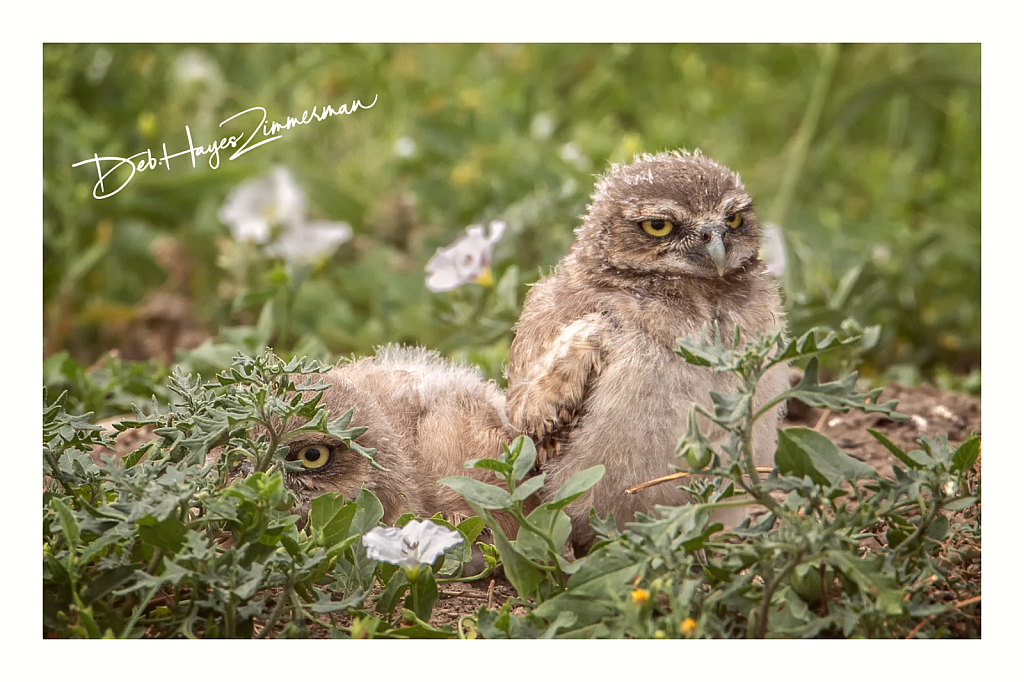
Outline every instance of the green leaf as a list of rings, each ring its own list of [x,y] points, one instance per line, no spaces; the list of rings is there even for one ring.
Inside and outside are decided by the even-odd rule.
[[[405,608],[416,615],[418,622],[428,621],[439,596],[435,579],[432,571],[422,566],[414,581],[411,582],[409,591],[404,602]]]
[[[315,546],[330,547],[345,539],[357,510],[357,504],[346,501],[342,494],[325,494],[312,499],[310,506],[309,519],[309,529]]]
[[[76,554],[81,541],[79,525],[71,509],[58,498],[54,497],[52,501],[52,505],[57,513],[60,520],[61,526],[63,533],[67,539],[72,554]]]
[[[710,395],[713,406],[714,421],[722,425],[734,424],[743,418],[748,413],[752,396],[750,394],[732,393],[726,394],[710,391]]]
[[[844,480],[853,481],[877,477],[877,473],[871,466],[857,460],[844,453],[822,434],[814,430],[801,427],[779,430],[779,446],[776,455],[776,463],[781,474],[791,474],[799,477],[810,476],[813,481],[821,485],[837,486]]]
[[[546,505],[541,505],[527,516],[527,520],[547,537],[551,539],[553,546],[560,548],[564,547],[571,531],[571,522],[568,516],[559,509],[550,508]],[[522,526],[513,544],[518,551],[532,560],[546,562],[550,559],[550,546],[544,538]]]
[[[980,436],[975,435],[971,437],[958,447],[952,459],[951,472],[956,473],[964,472],[971,469],[978,458],[980,454]]]
[[[896,412],[897,401],[893,400],[881,405],[877,404],[877,400],[882,391],[881,387],[861,394],[856,391],[857,371],[841,379],[824,384],[818,383],[818,358],[812,357],[807,366],[800,382],[781,395],[786,398],[794,398],[810,406],[830,409],[843,414],[853,409],[868,413],[881,413],[894,420],[902,420],[909,419],[906,415]]]
[[[536,460],[536,449],[533,440],[525,436],[519,436],[513,443],[511,448],[513,453],[517,453],[514,460],[513,479],[518,482],[524,479],[533,470]]]
[[[139,520],[139,536],[142,541],[164,549],[172,555],[177,553],[182,545],[187,529],[181,521],[175,516],[169,516],[162,521],[156,521],[151,515]]]
[[[544,583],[545,579],[543,572],[521,553],[514,548],[501,529],[485,510],[477,508],[471,503],[478,515],[484,518],[492,531],[494,543],[498,550],[506,575],[521,597],[525,599],[538,592],[540,585]]]
[[[513,467],[506,462],[502,462],[493,458],[481,458],[467,461],[464,466],[468,469],[471,468],[477,468],[489,470],[504,474],[510,473]]]
[[[112,591],[126,582],[134,575],[136,571],[143,568],[144,564],[130,564],[128,565],[118,566],[101,574],[87,586],[81,595],[82,600],[85,605],[89,605],[108,594]]]
[[[385,631],[383,635],[389,637],[414,638],[417,639],[443,639],[452,638],[455,633],[449,629],[437,629],[430,626],[420,618],[412,610],[406,609],[402,611],[402,619],[404,623],[412,623],[412,625],[405,625],[401,627]]]
[[[809,330],[796,339],[792,339],[772,356],[765,369],[775,364],[813,355],[865,341],[865,345],[873,345],[877,339],[879,330],[877,326],[862,330],[852,319],[847,319],[840,325],[846,336],[840,337],[831,329],[817,327]]]
[[[900,448],[893,443],[885,436],[879,432],[873,429],[866,429],[870,434],[884,446],[898,459],[910,468],[920,469],[925,468],[925,464],[919,462],[912,458]]]
[[[395,571],[382,592],[376,603],[375,610],[383,615],[388,616],[393,612],[399,601],[409,587],[409,581],[405,571],[400,569]]]
[[[453,489],[471,503],[488,510],[505,509],[512,505],[511,495],[505,490],[468,477],[455,476],[441,479],[437,482]]]
[[[378,525],[383,515],[383,507],[377,498],[369,491],[362,488],[355,501],[357,509],[350,526],[349,535],[357,535],[361,536]]]
[[[485,523],[483,519],[478,516],[474,516],[467,519],[458,524],[457,529],[465,538],[467,547],[475,541],[485,527]]]
[[[579,497],[600,481],[605,472],[605,467],[601,465],[596,465],[575,474],[559,489],[554,498],[547,506],[553,509],[561,509]]]
[[[522,482],[511,495],[511,501],[525,501],[531,495],[540,490],[543,486],[547,474],[541,473],[541,474]]]

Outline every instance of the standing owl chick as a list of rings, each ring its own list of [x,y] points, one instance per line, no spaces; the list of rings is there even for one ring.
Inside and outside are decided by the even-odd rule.
[[[603,463],[606,475],[593,489],[566,508],[574,524],[570,540],[579,552],[595,538],[587,516],[592,506],[601,517],[612,511],[621,529],[639,511],[650,511],[657,505],[680,505],[690,501],[680,489],[664,484],[627,496],[625,489],[669,473],[679,439],[686,431],[691,405],[711,406],[709,391],[730,392],[736,389],[735,378],[687,363],[675,353],[678,338],[700,334],[703,326],[717,323],[728,341],[737,324],[746,338],[777,330],[784,322],[778,289],[758,258],[761,230],[740,177],[706,157],[678,152],[639,156],[628,166],[615,165],[598,182],[574,246],[552,274],[534,285],[526,298],[509,358],[507,414],[512,425],[538,442],[538,459],[547,475],[542,495],[552,496],[575,472]],[[757,421],[753,435],[754,457],[758,466],[771,463],[783,406]],[[761,380],[755,404],[788,388],[786,368],[778,365]],[[726,434],[704,422],[700,426],[713,442],[721,443]],[[735,524],[743,517],[721,513],[716,519]]]

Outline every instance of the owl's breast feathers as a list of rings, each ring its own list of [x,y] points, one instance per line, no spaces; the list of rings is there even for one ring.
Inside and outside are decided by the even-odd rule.
[[[681,281],[678,291],[651,294],[627,287],[612,288],[595,287],[568,263],[561,270],[531,288],[509,355],[507,415],[513,427],[532,438],[537,446],[539,465],[560,454],[587,413],[588,399],[608,364],[627,363],[615,372],[642,371],[641,357],[664,369],[686,361],[673,355],[679,338],[702,333],[702,328],[718,322],[724,337],[731,341],[733,326],[738,324],[745,335],[771,331],[783,322],[778,316],[778,291],[768,278],[743,276],[744,282],[693,280]],[[752,301],[763,301],[762,305],[751,305]]]

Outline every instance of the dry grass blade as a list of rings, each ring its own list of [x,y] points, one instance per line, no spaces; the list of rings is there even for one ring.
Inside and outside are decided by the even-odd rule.
[[[950,604],[949,607],[938,613],[933,614],[927,617],[915,626],[904,639],[911,639],[928,623],[937,616],[947,612],[951,610],[963,607],[981,601],[982,595],[977,596]]]
[[[642,490],[686,477],[701,475],[705,475],[700,472],[677,472],[672,474],[657,478],[637,485],[625,490],[626,494],[634,494]],[[757,473],[770,473],[773,469],[769,467],[757,467]]]

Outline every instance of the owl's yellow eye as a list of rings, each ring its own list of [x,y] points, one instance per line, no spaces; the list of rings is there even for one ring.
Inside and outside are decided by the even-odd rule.
[[[330,459],[331,451],[327,445],[307,445],[301,448],[297,458],[303,465],[307,469],[316,469],[321,468],[327,464]]]
[[[726,217],[725,223],[727,227],[732,228],[738,228],[743,222],[742,218],[742,214],[738,213],[733,213]]]
[[[659,219],[657,220],[646,220],[641,222],[642,229],[648,234],[657,237],[662,237],[667,235],[674,229],[674,224],[667,220]]]

